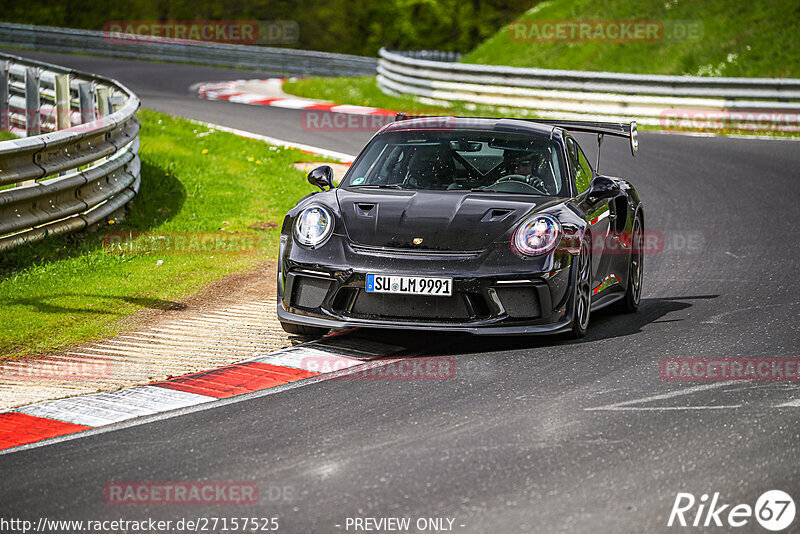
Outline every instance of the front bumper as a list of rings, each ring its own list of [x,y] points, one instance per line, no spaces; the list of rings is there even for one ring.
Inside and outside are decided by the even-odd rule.
[[[481,253],[450,253],[373,250],[355,246],[344,238],[333,239],[320,250],[312,250],[293,244],[289,237],[281,248],[278,287],[278,317],[283,322],[327,328],[363,327],[464,332],[488,335],[554,333],[568,330],[571,322],[572,255],[562,251],[536,258],[521,259],[504,250],[491,249]],[[453,297],[413,296],[367,293],[365,287],[366,273],[419,276],[449,276],[453,278]]]

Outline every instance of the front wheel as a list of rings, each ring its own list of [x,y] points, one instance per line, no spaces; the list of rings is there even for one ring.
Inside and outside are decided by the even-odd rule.
[[[295,324],[281,321],[280,324],[284,331],[288,333],[305,337],[321,337],[328,333],[329,329]]]
[[[591,302],[591,259],[589,243],[586,241],[582,241],[580,249],[580,254],[575,258],[577,269],[573,301],[573,316],[570,334],[575,338],[580,338],[584,337],[587,331],[589,322]]]

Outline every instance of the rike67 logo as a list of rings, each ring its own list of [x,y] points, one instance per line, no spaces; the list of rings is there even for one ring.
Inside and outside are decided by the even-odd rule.
[[[698,500],[692,493],[677,493],[667,524],[668,527],[676,526],[685,527],[689,526],[696,527],[726,527],[738,528],[753,524],[753,518],[762,527],[770,531],[781,531],[789,527],[794,521],[796,511],[795,504],[791,496],[780,490],[769,490],[760,496],[753,507],[745,503],[736,504],[724,503],[720,497],[720,493],[716,492],[709,498],[709,494],[703,494]]]

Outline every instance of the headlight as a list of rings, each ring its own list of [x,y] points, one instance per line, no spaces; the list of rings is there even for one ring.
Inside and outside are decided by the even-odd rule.
[[[295,220],[294,229],[294,234],[295,238],[300,244],[313,247],[322,244],[328,239],[332,232],[333,228],[333,219],[329,211],[325,208],[319,205],[315,205],[307,208],[302,211]]]
[[[529,218],[522,222],[513,235],[512,242],[513,249],[520,254],[528,256],[540,255],[552,251],[556,246],[561,236],[561,226],[557,219],[549,215],[537,215]]]

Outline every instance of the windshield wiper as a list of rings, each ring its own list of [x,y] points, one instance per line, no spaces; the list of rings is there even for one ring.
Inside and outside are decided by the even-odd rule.
[[[479,188],[473,188],[469,191],[474,192],[488,192],[501,193],[520,194],[524,194],[526,193],[522,193],[510,191],[496,190],[488,188],[484,188],[483,187]]]
[[[508,194],[522,195],[541,196],[551,196],[540,193],[533,193],[535,192],[528,193],[516,191],[497,190],[486,188],[474,188],[469,191],[474,192],[486,192]]]
[[[386,189],[407,189],[397,184],[365,184],[363,185],[352,185],[348,187],[360,188],[364,188],[368,187]]]

